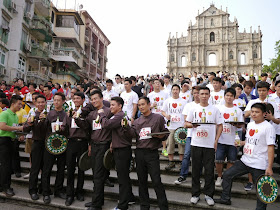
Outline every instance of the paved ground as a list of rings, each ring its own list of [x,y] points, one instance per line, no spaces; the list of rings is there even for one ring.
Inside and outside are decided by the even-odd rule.
[[[43,209],[38,206],[26,206],[26,204],[19,203],[14,201],[8,200],[4,203],[0,203],[0,210],[27,210],[41,209]]]

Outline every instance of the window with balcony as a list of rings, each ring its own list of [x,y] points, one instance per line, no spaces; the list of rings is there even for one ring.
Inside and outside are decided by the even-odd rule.
[[[76,20],[74,16],[58,15],[57,14],[56,23],[56,27],[75,28],[74,29],[77,33],[78,35],[80,31],[79,25],[78,25]]]
[[[21,43],[20,47],[21,51],[24,51],[27,43],[28,37],[27,31],[26,33],[24,30],[22,30]]]
[[[194,53],[192,53],[192,61],[196,61],[196,54]]]
[[[186,58],[184,54],[181,58],[181,67],[185,67],[186,65]]]
[[[253,54],[253,58],[258,58],[258,56],[256,51],[254,51]]]
[[[240,65],[245,65],[246,64],[246,60],[245,53],[241,53],[240,60]]]
[[[20,56],[18,64],[18,69],[23,72],[25,71],[26,60],[22,57]]]
[[[2,25],[0,25],[0,37],[1,41],[5,43],[6,45],[8,41],[9,29],[9,23],[2,15]]]

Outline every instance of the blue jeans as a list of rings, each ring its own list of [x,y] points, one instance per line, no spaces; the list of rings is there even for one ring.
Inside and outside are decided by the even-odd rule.
[[[184,156],[182,162],[181,168],[180,175],[181,176],[185,178],[187,177],[189,169],[190,158],[191,154],[191,137],[187,137],[186,143],[185,145],[185,149]]]
[[[223,179],[222,186],[223,190],[221,195],[221,199],[226,200],[230,200],[231,198],[231,192],[232,184],[233,180],[237,177],[239,177],[245,174],[251,173],[253,177],[253,181],[255,184],[259,176],[264,174],[266,172],[263,170],[257,169],[246,166],[242,161],[237,161],[232,167],[225,171],[223,175]],[[267,205],[263,203],[257,197],[257,203],[256,210],[265,210]]]

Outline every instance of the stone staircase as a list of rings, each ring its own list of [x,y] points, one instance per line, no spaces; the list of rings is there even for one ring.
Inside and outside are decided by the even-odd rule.
[[[190,168],[189,175],[186,182],[175,186],[174,181],[179,177],[179,159],[176,148],[175,160],[178,164],[176,164],[176,168],[170,171],[165,171],[164,167],[168,164],[168,159],[160,155],[160,164],[162,181],[165,187],[166,192],[169,205],[169,209],[220,209],[231,210],[238,209],[242,210],[249,209],[255,209],[256,201],[256,192],[254,188],[252,191],[244,191],[244,185],[248,182],[247,175],[242,176],[234,181],[232,189],[232,205],[229,206],[217,204],[213,207],[209,207],[204,200],[204,194],[201,195],[201,199],[197,205],[193,205],[190,203],[191,193],[191,166]],[[16,194],[15,196],[8,199],[15,201],[21,205],[26,205],[33,206],[37,209],[85,209],[84,204],[90,201],[93,190],[92,175],[92,170],[86,171],[84,188],[85,190],[85,202],[80,202],[76,200],[69,208],[64,205],[65,200],[52,197],[52,202],[48,206],[43,203],[41,194],[39,201],[32,201],[28,193],[28,180],[12,176],[12,186]],[[117,175],[116,171],[111,170],[110,175],[110,180],[114,183],[115,187],[105,187],[105,204],[103,209],[112,209],[116,206],[118,199],[118,190]],[[22,177],[30,171],[29,155],[24,152],[24,145],[23,142],[20,146],[20,153],[22,172]],[[152,206],[151,209],[158,209],[157,204],[156,195],[152,187],[152,183],[149,177],[149,193]],[[138,186],[137,175],[135,171],[132,171],[130,175],[133,186],[133,192],[138,201]],[[279,165],[274,164],[274,176],[280,185]],[[268,205],[268,210],[280,209],[280,199],[278,198],[277,202]],[[56,169],[56,165],[54,165],[51,178],[51,185],[53,186],[55,178]],[[220,195],[222,188],[217,186],[214,198],[216,198]],[[130,210],[140,209],[140,207],[137,203],[129,207]],[[204,182],[203,173],[201,179],[202,183],[201,186],[203,189]],[[1,192],[0,197],[5,197]],[[64,184],[66,186],[66,175]],[[132,146],[133,151],[136,146]]]

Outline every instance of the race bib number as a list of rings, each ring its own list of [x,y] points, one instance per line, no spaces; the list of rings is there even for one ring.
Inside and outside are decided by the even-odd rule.
[[[204,139],[208,138],[209,134],[209,130],[207,129],[197,129],[196,133],[196,137],[199,138],[204,138]]]
[[[223,124],[223,129],[222,133],[226,134],[230,134],[231,132],[231,125],[227,124],[225,124],[224,126]]]
[[[181,122],[181,117],[177,115],[173,116],[171,116],[171,122],[176,122],[174,123],[178,122]]]
[[[51,123],[52,132],[54,132],[52,133],[56,132],[56,122],[52,122],[54,123]],[[59,129],[63,123],[61,122],[59,122]]]
[[[76,123],[74,119],[72,118],[71,124],[71,128],[79,128]]]
[[[102,129],[100,121],[99,123],[94,122],[96,121],[94,119],[92,125],[93,130],[98,130]]]
[[[249,144],[245,144],[243,151],[244,154],[250,156],[248,157],[252,157],[253,156],[254,146],[255,145]]]
[[[146,127],[141,129],[139,134],[140,140],[148,139],[153,138],[147,134],[150,134],[151,132],[151,127]]]

